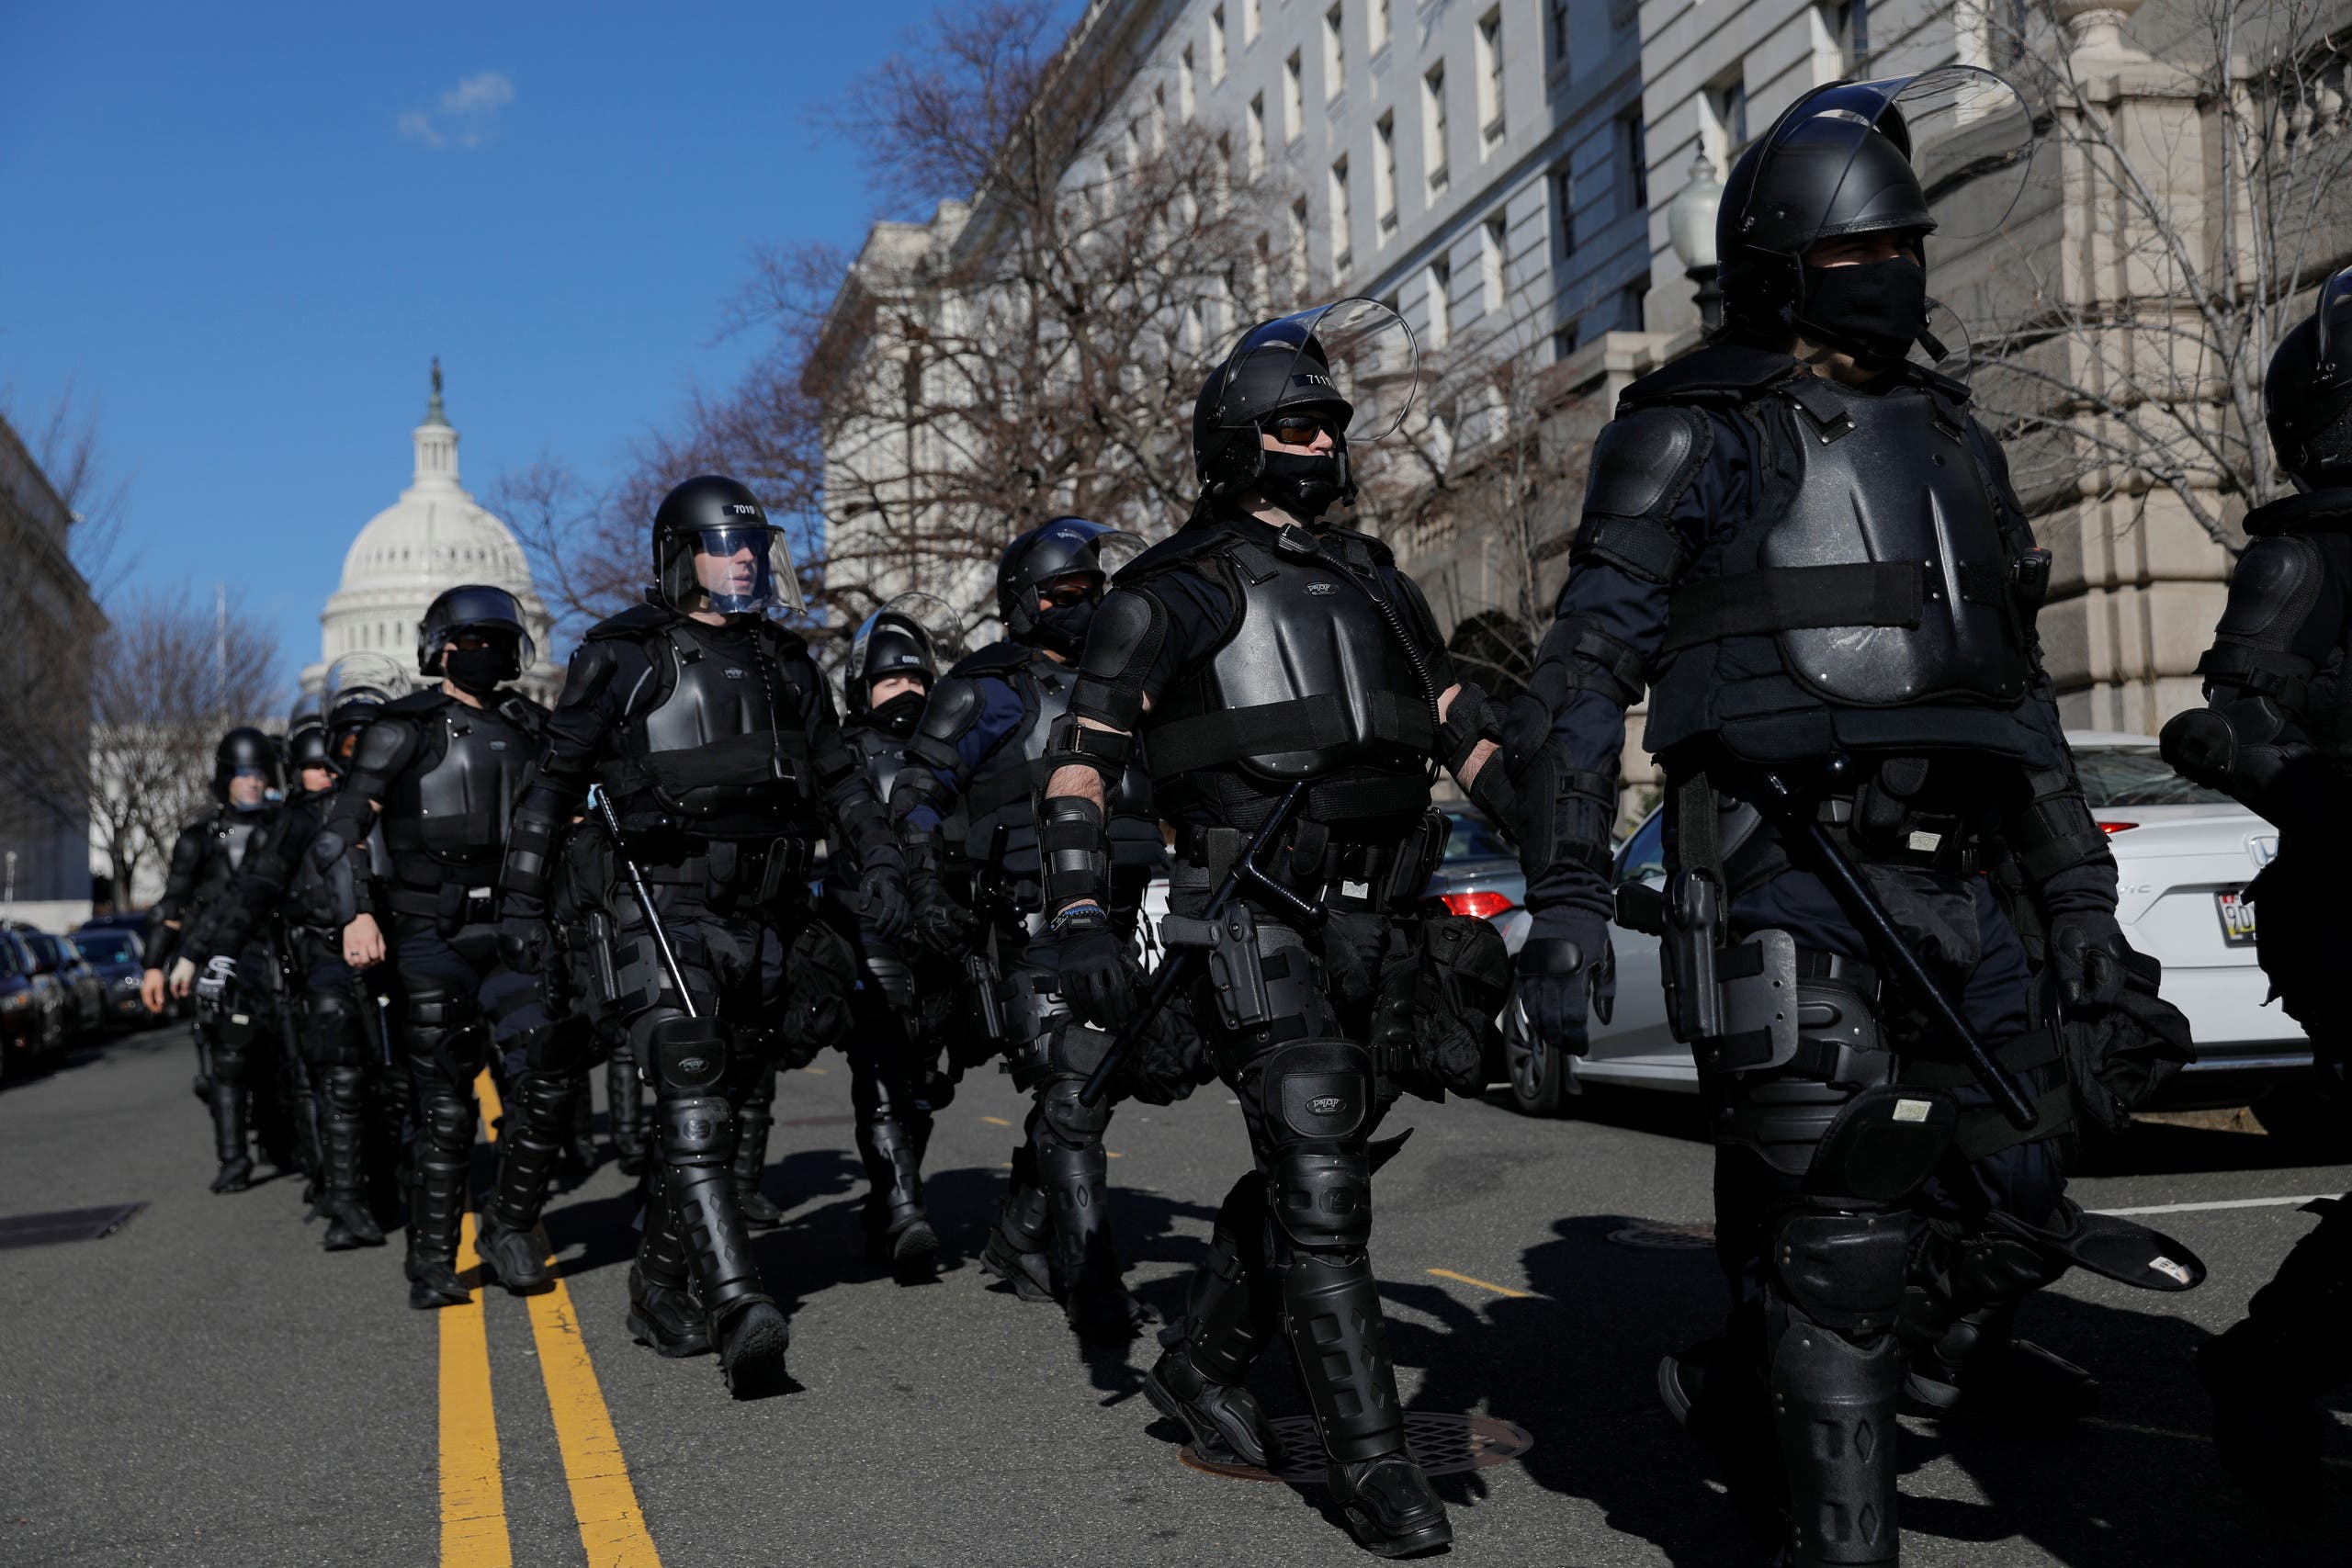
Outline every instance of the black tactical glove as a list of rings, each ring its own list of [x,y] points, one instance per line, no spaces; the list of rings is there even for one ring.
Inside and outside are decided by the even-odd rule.
[[[539,897],[509,888],[501,899],[498,941],[500,959],[505,967],[518,974],[537,975],[543,970],[550,940],[545,906]]]
[[[1115,1030],[1125,1025],[1136,1010],[1136,963],[1126,944],[1112,928],[1107,914],[1097,906],[1081,903],[1066,908],[1053,920],[1052,932],[1062,994],[1080,1018],[1102,1028]]]
[[[1518,995],[1532,1037],[1553,1050],[1581,1057],[1589,1044],[1588,999],[1593,987],[1596,965],[1611,973],[1610,994],[1613,1000],[1613,967],[1606,963],[1611,949],[1605,919],[1586,910],[1554,908],[1535,912],[1516,964]]]
[[[860,920],[886,941],[895,941],[906,934],[910,927],[910,910],[904,877],[897,866],[882,864],[867,866],[860,879],[858,913]]]
[[[954,898],[937,875],[918,874],[911,878],[912,924],[916,938],[933,952],[949,958],[959,958],[968,948],[977,924],[971,913]]]
[[[2124,956],[2132,951],[2110,910],[2094,909],[2052,914],[2048,936],[2050,960],[2058,978],[2062,999],[2067,1008],[2087,1014],[2099,1014],[2114,1003],[2121,993],[2125,976]]]

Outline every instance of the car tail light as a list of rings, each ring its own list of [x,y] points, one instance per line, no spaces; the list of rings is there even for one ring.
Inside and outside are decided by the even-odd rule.
[[[2110,820],[2100,820],[2096,824],[2103,832],[2110,836],[2136,828],[2140,824],[2131,821]]]
[[[1513,901],[1507,895],[1492,890],[1440,894],[1440,899],[1452,914],[1491,919],[1515,908]]]

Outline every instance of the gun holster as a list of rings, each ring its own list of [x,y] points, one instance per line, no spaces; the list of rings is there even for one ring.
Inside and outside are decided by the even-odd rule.
[[[1761,1071],[1786,1066],[1798,1055],[1799,1031],[1796,950],[1791,934],[1771,929],[1728,946],[1723,944],[1724,913],[1720,886],[1709,873],[1685,870],[1671,876],[1663,900],[1661,944],[1662,974],[1670,1025],[1677,1039],[1699,1051],[1700,1060],[1725,1072]]]
[[[1171,957],[1189,948],[1203,953],[1206,975],[1214,990],[1220,1021],[1228,1031],[1240,1032],[1262,1027],[1273,1020],[1272,1003],[1261,961],[1254,919],[1249,908],[1237,897],[1215,920],[1170,914],[1162,919],[1159,932]]]

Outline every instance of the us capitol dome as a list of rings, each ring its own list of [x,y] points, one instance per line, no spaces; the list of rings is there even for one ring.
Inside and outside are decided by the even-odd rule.
[[[417,626],[435,597],[448,588],[467,583],[494,584],[514,593],[539,655],[517,683],[531,696],[551,704],[561,684],[562,671],[548,660],[551,618],[534,589],[525,553],[508,527],[459,485],[457,460],[458,434],[445,416],[439,363],[434,360],[432,394],[424,422],[413,431],[414,463],[412,484],[362,528],[348,548],[338,589],[322,610],[322,659],[300,672],[302,690],[317,691],[331,662],[356,650],[387,653],[415,675]]]

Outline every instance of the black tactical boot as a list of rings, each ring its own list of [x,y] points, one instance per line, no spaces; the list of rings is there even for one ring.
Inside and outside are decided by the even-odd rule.
[[[1939,1417],[1977,1419],[2019,1427],[2052,1428],[2096,1414],[2101,1385],[2084,1368],[2014,1334],[2015,1303],[1978,1309],[1961,1316],[1932,1344],[1913,1352],[1905,1392]]]
[[[784,1224],[785,1213],[763,1192],[761,1184],[766,1166],[766,1154],[774,1119],[766,1104],[755,1100],[748,1102],[736,1115],[737,1139],[731,1168],[738,1210],[747,1226],[759,1229],[774,1228]]]
[[[1765,1551],[1779,1551],[1789,1534],[1786,1492],[1766,1393],[1751,1367],[1735,1363],[1730,1341],[1719,1338],[1662,1359],[1657,1373],[1659,1394],[1675,1422],[1700,1442],[1716,1461],[1730,1501],[1755,1541]]]
[[[1042,1303],[1056,1301],[1045,1250],[1047,1210],[1046,1194],[1035,1184],[1034,1157],[1026,1145],[1015,1152],[1012,1185],[983,1250],[980,1264],[983,1272],[1008,1282],[1021,1301]]]
[[[485,1212],[478,1233],[477,1247],[486,1280],[502,1284],[512,1295],[539,1294],[552,1288],[554,1279],[535,1230],[514,1229]]]
[[[357,1066],[334,1066],[319,1072],[320,1134],[324,1187],[320,1211],[328,1221],[323,1245],[326,1250],[336,1251],[385,1245],[385,1234],[366,1202],[363,1146],[365,1138],[363,1073]]]
[[[865,1212],[870,1261],[889,1267],[900,1283],[912,1283],[934,1277],[939,1239],[923,1211],[920,1166],[922,1135],[885,1110],[860,1119],[855,1136],[871,1187]]]
[[[1450,1545],[1451,1529],[1443,1505],[1419,1467],[1401,1451],[1367,1460],[1328,1464],[1326,1474],[1334,1499],[1358,1544],[1375,1555],[1390,1559],[1419,1556]]]
[[[719,1353],[721,1371],[730,1393],[739,1400],[751,1400],[785,1393],[789,1385],[785,1362],[789,1342],[788,1325],[780,1310],[767,1297],[755,1295],[737,1300],[716,1326],[715,1337]]]
[[[660,1283],[650,1278],[641,1263],[632,1266],[629,1280],[629,1305],[626,1321],[628,1331],[636,1342],[649,1346],[662,1357],[676,1359],[707,1354],[713,1348],[706,1317],[685,1282]]]
[[[217,1065],[210,1089],[219,1170],[209,1188],[215,1193],[244,1192],[251,1185],[254,1165],[248,1147],[248,1098],[243,1084],[228,1077]]]
[[[1248,1389],[1210,1382],[1200,1373],[1180,1346],[1166,1350],[1145,1376],[1144,1392],[1158,1412],[1182,1424],[1191,1433],[1195,1452],[1204,1462],[1268,1468],[1280,1448],[1262,1411]]]

